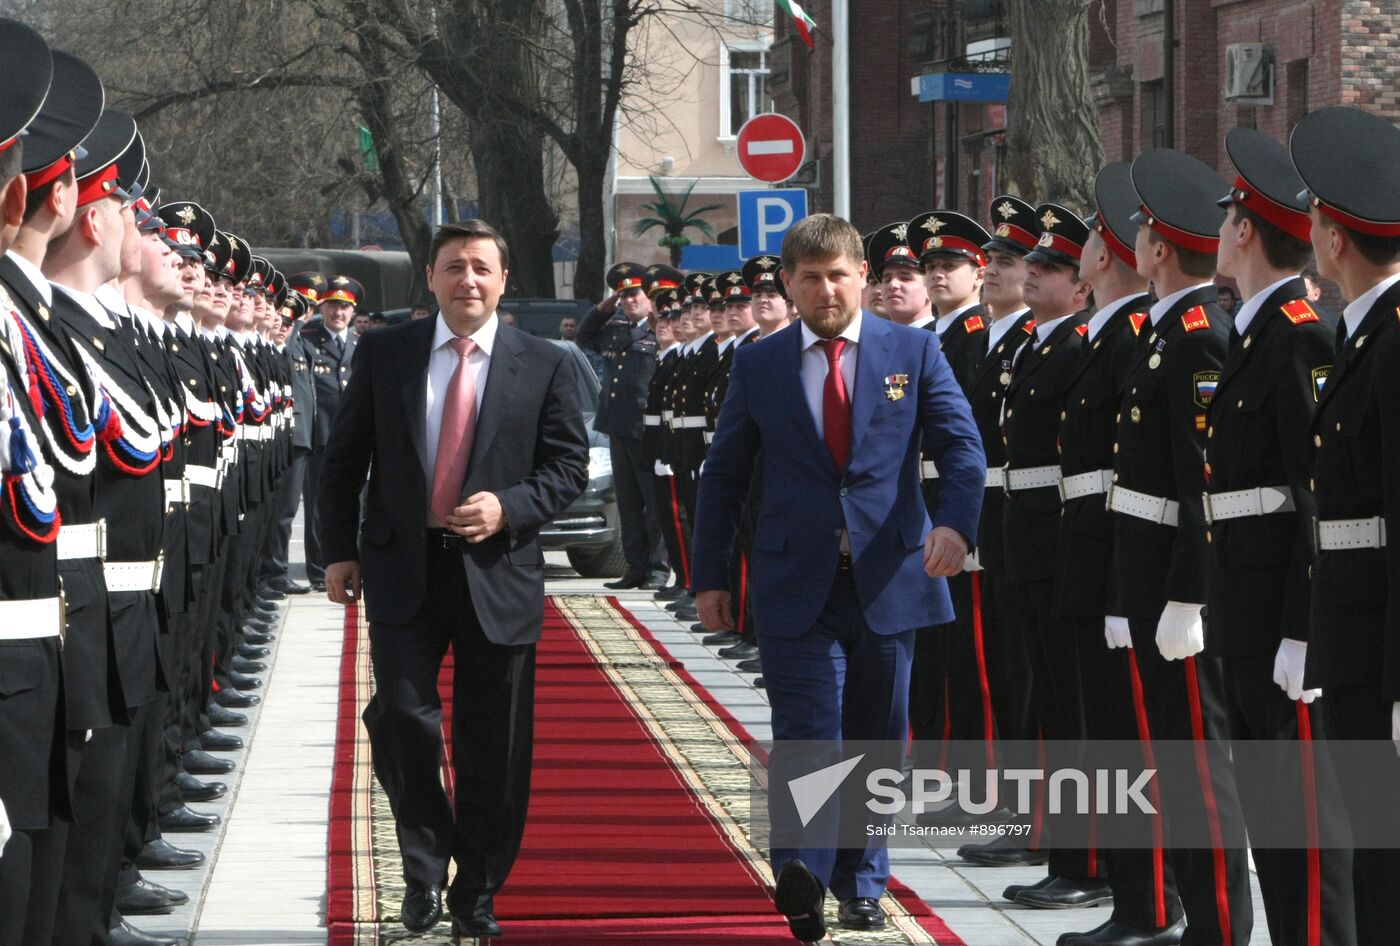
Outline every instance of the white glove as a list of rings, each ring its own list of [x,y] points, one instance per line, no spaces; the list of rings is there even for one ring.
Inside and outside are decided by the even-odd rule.
[[[1393,703],[1392,716],[1392,739],[1396,746],[1397,754],[1400,754],[1400,701]],[[4,812],[1,807],[0,812]],[[0,841],[0,846],[4,843]]]
[[[3,855],[4,848],[12,835],[12,831],[6,810],[3,801],[0,799],[0,855]]]
[[[1124,617],[1108,616],[1105,619],[1105,639],[1109,649],[1122,648],[1132,648],[1132,643],[1128,620]]]
[[[90,741],[93,734],[93,730],[87,729],[85,735],[85,743]]]
[[[1168,601],[1160,618],[1155,639],[1161,656],[1168,660],[1179,660],[1196,655],[1204,649],[1204,630],[1202,616],[1203,605]]]
[[[1282,639],[1274,661],[1273,680],[1288,696],[1292,700],[1301,700],[1305,703],[1310,703],[1322,692],[1317,689],[1303,690],[1304,670],[1308,643],[1291,639]]]

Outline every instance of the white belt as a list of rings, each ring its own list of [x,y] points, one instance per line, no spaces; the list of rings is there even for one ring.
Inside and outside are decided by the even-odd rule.
[[[214,489],[219,488],[221,478],[219,471],[212,467],[187,465],[185,471],[186,479],[190,485]]]
[[[187,504],[189,500],[189,484],[185,479],[178,480],[165,480],[164,487],[166,505]]]
[[[654,427],[659,426],[662,422],[662,417],[659,415],[645,414],[643,417],[643,426]]]
[[[1387,545],[1386,524],[1381,516],[1367,519],[1333,520],[1315,521],[1318,549],[1326,550],[1380,549]]]
[[[39,599],[13,600],[0,600],[0,640],[39,639],[62,636],[64,617],[64,609],[61,597]]]
[[[1008,492],[1013,492],[1059,486],[1061,469],[1057,464],[1030,468],[1008,469],[1004,471],[1003,487]]]
[[[273,426],[259,427],[260,439],[266,442],[275,440],[277,433],[277,429]]]
[[[708,430],[704,432],[703,437],[704,443],[709,444],[713,442],[714,436],[714,432]]]
[[[154,592],[159,590],[161,574],[163,567],[163,552],[156,560],[140,562],[119,562],[105,561],[103,567],[108,592],[149,591]]]
[[[1178,525],[1179,511],[1179,502],[1134,491],[1112,484],[1107,491],[1106,507],[1113,511],[1158,524],[1174,527]]]
[[[987,469],[984,484],[986,488],[999,488],[1003,486],[1003,475],[1004,471],[1002,467]],[[926,481],[939,478],[940,475],[933,461],[922,461],[920,466],[921,478]]]
[[[702,415],[698,416],[688,416],[676,418],[672,425],[676,429],[693,429],[704,428],[707,424],[707,420],[705,416]]]
[[[674,410],[663,410],[660,416],[662,422],[669,425],[674,420]]]
[[[1247,517],[1261,516],[1273,513],[1294,511],[1296,507],[1289,486],[1276,486],[1203,494],[1204,515],[1207,526],[1218,521]]]
[[[1106,493],[1112,485],[1112,470],[1102,469],[1062,478],[1060,482],[1060,497],[1063,502],[1094,495]]]
[[[82,525],[62,523],[56,544],[58,561],[100,558],[105,557],[105,519],[100,519],[96,522]]]

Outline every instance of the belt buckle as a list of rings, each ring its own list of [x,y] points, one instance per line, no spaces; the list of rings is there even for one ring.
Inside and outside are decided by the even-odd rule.
[[[1001,483],[1004,494],[1009,497],[1012,493],[1011,482],[1011,471],[1008,465],[1001,468]]]
[[[1065,479],[1063,476],[1056,481],[1056,486],[1059,496],[1060,502],[1062,506],[1067,502],[1065,484]]]
[[[1110,482],[1105,491],[1105,509],[1109,512],[1114,512],[1113,503],[1113,499],[1116,489],[1116,483]]]
[[[105,518],[99,518],[95,524],[96,546],[96,557],[101,561],[105,561],[106,555],[106,522]]]
[[[159,592],[164,562],[164,551],[158,553],[154,563],[151,590],[154,593]]]
[[[66,611],[67,607],[65,590],[62,576],[59,576],[58,600],[59,602],[59,622],[58,626],[60,645],[60,652],[66,643]]]
[[[1208,527],[1214,525],[1214,519],[1212,507],[1211,496],[1209,492],[1202,492],[1204,524]]]

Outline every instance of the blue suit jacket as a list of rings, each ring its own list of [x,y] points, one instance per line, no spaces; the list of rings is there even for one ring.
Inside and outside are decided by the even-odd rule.
[[[838,471],[808,409],[800,378],[802,334],[797,324],[736,353],[727,394],[700,482],[694,544],[693,584],[696,591],[728,588],[727,569],[738,521],[756,461],[762,465],[765,486],[750,558],[750,593],[756,621],[764,634],[782,637],[800,636],[816,622],[834,583],[843,524],[849,530],[854,576],[866,623],[877,634],[890,634],[951,621],[954,615],[945,582],[925,575],[921,549],[930,527],[948,526],[974,541],[985,483],[986,458],[969,406],[932,332],[897,325],[867,314],[862,318],[852,403],[852,454],[847,470]],[[938,503],[931,524],[920,488],[920,452],[926,436],[941,477]],[[902,398],[890,398],[885,378],[906,375]]]

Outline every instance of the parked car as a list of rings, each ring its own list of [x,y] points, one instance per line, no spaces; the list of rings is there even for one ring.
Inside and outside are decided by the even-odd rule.
[[[607,437],[593,427],[600,395],[600,385],[583,351],[572,343],[554,340],[567,353],[578,380],[580,403],[583,409],[589,444],[589,481],[584,493],[567,509],[540,531],[541,546],[547,550],[564,551],[572,568],[585,578],[617,577],[623,574],[626,564],[621,542],[618,512]]]

